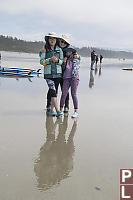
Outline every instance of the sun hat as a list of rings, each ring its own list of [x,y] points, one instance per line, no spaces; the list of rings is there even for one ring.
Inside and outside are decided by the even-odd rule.
[[[70,45],[69,38],[69,36],[65,34],[61,34],[59,38],[65,41],[66,43]]]
[[[44,38],[45,38],[46,41],[48,37],[59,38],[60,38],[55,32],[52,32],[48,33],[47,36],[46,34]]]

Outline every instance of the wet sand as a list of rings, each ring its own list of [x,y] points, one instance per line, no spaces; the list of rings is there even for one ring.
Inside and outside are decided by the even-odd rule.
[[[65,116],[61,119],[51,118],[46,115],[46,100],[47,86],[42,76],[31,79],[23,78],[18,79],[14,78],[4,78],[0,77],[0,124],[1,125],[0,134],[0,199],[5,200],[40,200],[44,199],[49,200],[74,200],[86,200],[90,199],[97,200],[115,200],[119,199],[119,168],[132,168],[133,164],[132,153],[133,146],[132,142],[133,138],[132,134],[133,106],[133,71],[124,71],[120,69],[124,67],[132,66],[132,61],[107,60],[103,63],[102,68],[98,67],[95,71],[89,71],[89,66],[88,59],[83,59],[80,71],[80,84],[78,92],[79,102],[80,107],[79,112],[80,114],[77,120],[70,119],[73,111],[72,101],[69,102],[71,106],[69,116]],[[38,56],[33,54],[27,54],[9,53],[3,52],[3,66],[20,66],[34,68],[40,68]]]

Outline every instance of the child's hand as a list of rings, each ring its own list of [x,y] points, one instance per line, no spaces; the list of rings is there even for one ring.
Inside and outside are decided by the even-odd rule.
[[[65,56],[63,61],[66,63],[67,59],[67,56],[66,58]]]
[[[76,53],[74,56],[75,59],[79,59],[79,55]]]
[[[71,79],[74,81],[77,79],[74,77]]]

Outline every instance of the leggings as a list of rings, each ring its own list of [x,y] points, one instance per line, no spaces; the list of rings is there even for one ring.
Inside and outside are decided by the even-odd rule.
[[[78,109],[78,103],[77,94],[77,90],[79,82],[79,81],[78,79],[74,79],[74,80],[71,78],[67,78],[69,79],[64,79],[63,83],[62,94],[60,102],[60,107],[63,108],[65,101],[67,95],[70,87],[71,87],[71,93],[73,101],[74,107],[74,109]]]
[[[55,79],[54,80],[54,84],[55,88],[54,88],[56,91],[56,96],[57,96],[59,84],[61,88],[61,92],[62,91],[63,83],[63,79],[61,78],[57,78]],[[52,95],[50,87],[49,88],[47,95],[47,109],[51,104],[51,96],[52,98],[51,94]],[[65,107],[69,108],[69,93],[68,93],[65,100]]]

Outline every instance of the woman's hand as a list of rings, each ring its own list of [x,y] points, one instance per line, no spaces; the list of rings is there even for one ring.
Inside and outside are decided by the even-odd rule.
[[[54,56],[50,58],[50,61],[57,62],[58,62],[58,58],[55,56]]]
[[[64,61],[66,64],[67,58],[68,57],[64,57],[63,63]]]

